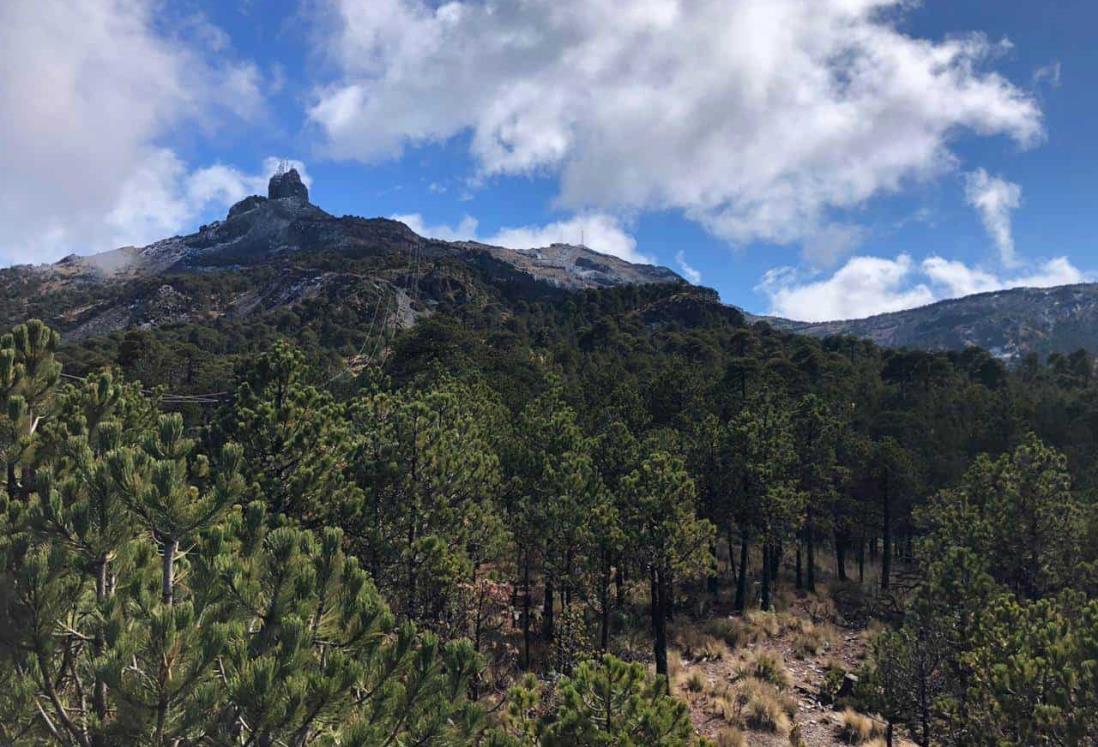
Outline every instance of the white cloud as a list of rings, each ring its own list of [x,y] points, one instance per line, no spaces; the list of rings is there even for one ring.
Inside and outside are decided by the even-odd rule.
[[[254,64],[234,60],[224,46],[227,40],[208,24],[193,20],[170,37],[162,33],[164,7],[154,0],[6,0],[0,4],[0,159],[5,173],[0,185],[0,261],[47,261],[69,251],[100,250],[149,238],[154,232],[178,230],[188,214],[189,196],[176,190],[189,184],[185,166],[174,151],[164,148],[164,138],[185,122],[201,135],[213,132],[221,121],[255,117],[263,111],[262,80]]]
[[[777,268],[766,273],[756,289],[769,297],[771,314],[802,321],[824,321],[859,318],[925,305],[939,300],[1017,287],[1047,287],[1084,282],[1089,278],[1063,257],[1048,260],[1019,275],[1005,277],[967,265],[960,261],[933,256],[917,264],[905,253],[893,259],[863,256],[851,258],[831,276],[820,280],[806,279],[793,268]]]
[[[583,244],[596,251],[618,257],[632,263],[653,264],[653,259],[636,251],[636,241],[615,217],[599,213],[584,213],[568,219],[539,226],[504,227],[489,235],[482,236],[478,234],[479,221],[467,214],[457,226],[428,224],[420,214],[393,215],[393,219],[403,222],[420,235],[451,241],[466,240],[517,249],[543,247],[554,243]]]
[[[990,175],[983,169],[979,169],[964,175],[966,201],[978,211],[985,227],[997,246],[1003,264],[1009,267],[1014,267],[1020,264],[1016,255],[1012,231],[1011,213],[1021,205],[1021,186]]]
[[[675,260],[683,275],[691,284],[697,285],[701,283],[702,276],[701,273],[687,262],[684,252],[680,250],[676,253]]]
[[[530,0],[520,3],[456,0],[440,4],[423,0],[330,0],[336,23],[321,45],[337,64],[340,78],[318,91],[309,113],[333,157],[372,161],[396,156],[406,147],[468,135],[479,175],[549,173],[559,177],[561,206],[579,210],[680,209],[714,233],[733,241],[807,242],[809,259],[823,263],[855,248],[857,234],[831,228],[837,213],[956,167],[950,144],[959,134],[1006,135],[1025,147],[1043,138],[1040,110],[1031,96],[985,66],[1004,47],[977,35],[934,41],[908,36],[895,23],[907,0]]]
[[[915,264],[909,255],[902,254],[894,259],[861,256],[851,258],[828,279],[801,283],[795,270],[789,268],[767,271],[757,289],[768,295],[771,305],[770,314],[805,321],[821,321],[858,318],[927,304],[935,300],[934,294],[926,284],[908,284]]]

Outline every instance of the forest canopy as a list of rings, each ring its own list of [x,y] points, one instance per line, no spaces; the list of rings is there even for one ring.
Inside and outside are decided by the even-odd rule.
[[[0,339],[0,679],[0,744],[308,745],[702,745],[761,730],[801,739],[782,665],[744,647],[761,636],[793,634],[811,657],[831,647],[825,628],[868,640],[864,659],[828,664],[834,701],[871,716],[867,732],[926,745],[1094,744],[1098,735],[1098,521],[1095,500],[1098,384],[1085,354],[1007,368],[985,352],[888,351],[852,338],[807,339],[745,322],[737,312],[695,303],[690,291],[673,286],[623,288],[441,311],[391,341],[381,365],[343,367],[359,339],[254,328],[235,346],[224,330],[187,326],[68,344],[40,321],[22,323]],[[739,656],[737,674],[717,688],[683,669]]]

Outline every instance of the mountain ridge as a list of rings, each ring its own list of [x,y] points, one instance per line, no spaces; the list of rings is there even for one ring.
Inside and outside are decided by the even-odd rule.
[[[870,340],[885,347],[897,348],[904,347],[932,350],[959,350],[969,347],[980,347],[1007,361],[1017,361],[1029,353],[1045,356],[1054,353],[1066,353],[1081,348],[1098,353],[1098,283],[1080,283],[1046,288],[1024,287],[984,292],[935,302],[925,306],[874,315],[859,319],[807,322],[744,313],[750,322],[764,322],[782,330],[819,337],[850,335]]]

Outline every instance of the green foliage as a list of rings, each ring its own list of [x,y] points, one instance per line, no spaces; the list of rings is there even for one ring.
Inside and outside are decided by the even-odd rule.
[[[685,704],[666,694],[662,682],[647,673],[642,665],[627,663],[609,655],[581,662],[572,675],[561,678],[552,693],[532,676],[528,676],[508,692],[508,708],[489,736],[489,744],[495,747],[698,747],[705,743],[695,735]]]
[[[378,286],[354,278],[398,271],[396,257],[326,253],[306,258],[344,276],[346,293],[235,320],[224,305],[276,271],[297,272],[292,263],[172,280],[194,297],[208,292],[210,321],[65,342],[34,321],[0,340],[0,677],[0,743],[103,745],[123,743],[472,744],[484,729],[474,699],[510,683],[515,669],[563,676],[555,688],[528,679],[513,689],[493,744],[691,744],[690,724],[666,693],[667,619],[723,602],[715,555],[735,566],[742,607],[770,604],[795,547],[813,585],[818,549],[832,549],[840,578],[849,553],[881,562],[886,595],[851,579],[842,585],[898,626],[877,642],[860,697],[924,744],[1082,744],[1094,740],[1093,674],[1098,512],[1091,497],[1098,473],[1097,383],[1081,355],[1008,371],[981,351],[948,354],[885,350],[848,337],[813,341],[744,320],[697,289],[652,286],[569,293],[525,282],[505,269],[440,261],[420,281],[436,301],[433,316],[382,345],[366,370],[360,351]],[[31,304],[52,314],[69,302],[116,304],[155,288],[69,289]],[[650,632],[657,676],[593,653],[625,649]],[[113,365],[173,392],[221,392],[217,410],[128,384]],[[779,700],[759,696],[758,723],[789,725]],[[85,375],[80,381],[60,377],[60,360]]]

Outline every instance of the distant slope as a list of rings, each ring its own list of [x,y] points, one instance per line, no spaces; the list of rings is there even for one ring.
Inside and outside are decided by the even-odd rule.
[[[810,323],[767,317],[749,316],[750,321],[764,321],[778,328],[819,337],[834,335],[850,335],[869,339],[883,346],[916,348],[932,350],[958,350],[971,346],[981,347],[1006,360],[1017,360],[1031,352],[1043,357],[1055,352],[1068,353],[1081,348],[1098,354],[1098,284],[1088,283],[1048,288],[1022,288],[979,294],[939,302],[923,307],[869,317],[865,319]]]

